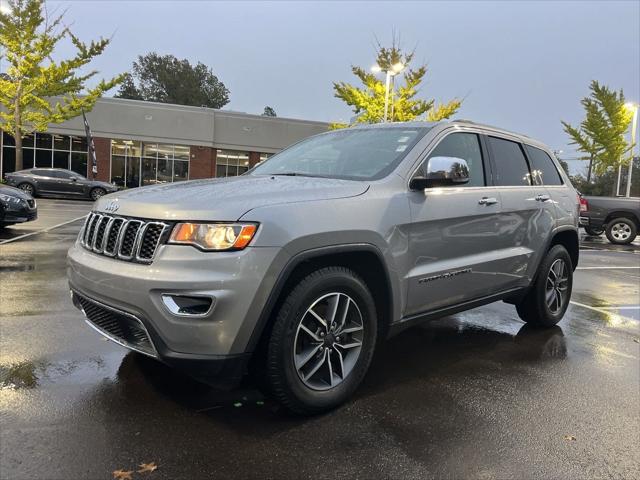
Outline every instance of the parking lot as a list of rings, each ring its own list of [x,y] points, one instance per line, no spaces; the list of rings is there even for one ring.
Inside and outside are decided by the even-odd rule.
[[[496,303],[408,330],[384,344],[356,397],[336,411],[314,418],[294,418],[283,412],[248,383],[233,392],[218,392],[105,340],[88,327],[69,299],[65,273],[65,255],[91,206],[89,202],[39,199],[39,220],[0,232],[0,398],[2,425],[0,436],[0,476],[14,479],[113,478],[113,470],[133,471],[132,478],[365,478],[640,478],[640,239],[626,247],[614,247],[603,238],[583,237],[580,264],[575,275],[572,303],[563,321],[550,331],[525,328],[511,305]],[[159,468],[151,473],[136,473],[139,464],[155,462]]]

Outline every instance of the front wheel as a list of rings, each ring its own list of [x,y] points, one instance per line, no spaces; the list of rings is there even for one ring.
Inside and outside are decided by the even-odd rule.
[[[606,235],[610,243],[622,245],[631,243],[635,238],[637,234],[637,228],[634,222],[627,218],[621,217],[613,220],[608,223],[606,229]]]
[[[572,261],[565,247],[561,245],[555,245],[547,253],[540,266],[536,280],[522,301],[516,305],[518,314],[522,320],[533,326],[549,328],[557,324],[562,318],[568,307],[571,298],[573,275]]]
[[[364,281],[352,271],[343,267],[326,267],[309,274],[288,295],[279,311],[268,341],[266,374],[269,387],[274,397],[289,410],[297,414],[308,415],[320,413],[338,406],[351,396],[363,379],[371,363],[377,338],[378,324],[374,300]]]

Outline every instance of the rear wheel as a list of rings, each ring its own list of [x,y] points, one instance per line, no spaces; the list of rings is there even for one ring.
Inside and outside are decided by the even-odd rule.
[[[279,311],[268,341],[266,374],[269,388],[277,400],[292,412],[305,415],[316,414],[333,408],[344,402],[356,389],[364,377],[370,365],[376,343],[378,326],[373,297],[363,280],[352,271],[343,267],[325,267],[305,277],[287,297]]]
[[[102,188],[98,187],[91,189],[90,195],[93,200],[97,200],[106,194],[106,191]]]
[[[17,185],[17,189],[18,188],[31,195],[35,195],[35,189],[33,185],[27,182],[24,182]]]
[[[542,327],[551,327],[557,324],[562,318],[568,307],[572,290],[573,270],[571,258],[563,245],[555,245],[547,252],[547,256],[541,263],[536,280],[522,301],[516,305],[518,314],[522,320],[533,326]]]
[[[606,236],[611,243],[618,244],[627,244],[632,242],[635,238],[637,234],[637,228],[634,222],[627,218],[621,217],[613,220],[608,223],[606,229]]]

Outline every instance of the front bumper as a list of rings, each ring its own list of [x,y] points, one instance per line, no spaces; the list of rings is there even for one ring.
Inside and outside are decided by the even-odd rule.
[[[74,305],[85,314],[87,324],[110,340],[124,347],[156,359],[205,383],[222,388],[230,388],[238,384],[246,372],[250,354],[230,355],[226,356],[208,355],[192,355],[171,351],[164,343],[151,324],[140,319],[126,312],[119,310],[87,297],[71,289],[71,297]]]
[[[70,287],[77,294],[134,317],[146,327],[153,341],[159,359],[169,364],[174,359],[189,360],[235,356],[247,353],[249,340],[277,275],[271,273],[279,248],[249,248],[234,252],[202,252],[190,246],[161,245],[152,264],[138,264],[114,259],[90,252],[77,242],[68,252],[68,276]],[[174,315],[162,302],[162,295],[167,294],[207,296],[213,300],[213,307],[204,315]]]
[[[26,204],[15,206],[11,204],[5,205],[0,214],[0,221],[8,223],[22,223],[35,220],[37,219],[37,208],[34,200],[33,207],[31,207]]]

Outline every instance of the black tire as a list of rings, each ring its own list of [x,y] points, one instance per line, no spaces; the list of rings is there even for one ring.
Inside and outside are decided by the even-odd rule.
[[[91,199],[95,201],[106,194],[106,190],[100,187],[96,187],[92,189],[91,188],[90,195]]]
[[[598,236],[602,235],[603,232],[604,234],[604,228],[597,228],[589,227],[585,227],[585,232],[589,235],[594,236]]]
[[[520,318],[528,324],[535,327],[550,328],[557,324],[562,318],[568,307],[571,296],[573,277],[573,267],[570,255],[563,245],[554,245],[547,253],[540,266],[534,283],[522,301],[516,305],[517,312]],[[555,305],[559,308],[550,307],[547,300],[549,281],[553,283],[551,271],[551,267],[557,265],[556,261],[564,262],[564,271],[567,275],[566,282],[561,283],[562,294],[553,288],[560,297],[560,302]]]
[[[335,408],[351,396],[362,381],[371,363],[378,335],[378,323],[374,300],[365,282],[350,269],[335,266],[322,268],[308,275],[290,292],[279,310],[269,337],[266,353],[266,382],[270,392],[283,406],[293,413],[301,415],[313,415]],[[335,293],[349,297],[357,306],[356,313],[362,322],[361,347],[350,371],[335,385],[322,390],[315,389],[303,381],[294,363],[298,327],[306,317],[308,309],[320,299]],[[335,348],[327,348],[328,361],[323,366],[327,372],[332,372],[327,364],[336,359]],[[325,357],[319,351],[311,361]],[[322,368],[317,370],[322,375]]]
[[[18,188],[33,196],[35,196],[36,192],[35,188],[31,183],[27,182],[25,182],[18,184],[17,187]]]
[[[614,244],[623,245],[631,243],[637,237],[637,227],[634,221],[628,218],[623,217],[619,217],[608,222],[605,232],[608,240]]]

